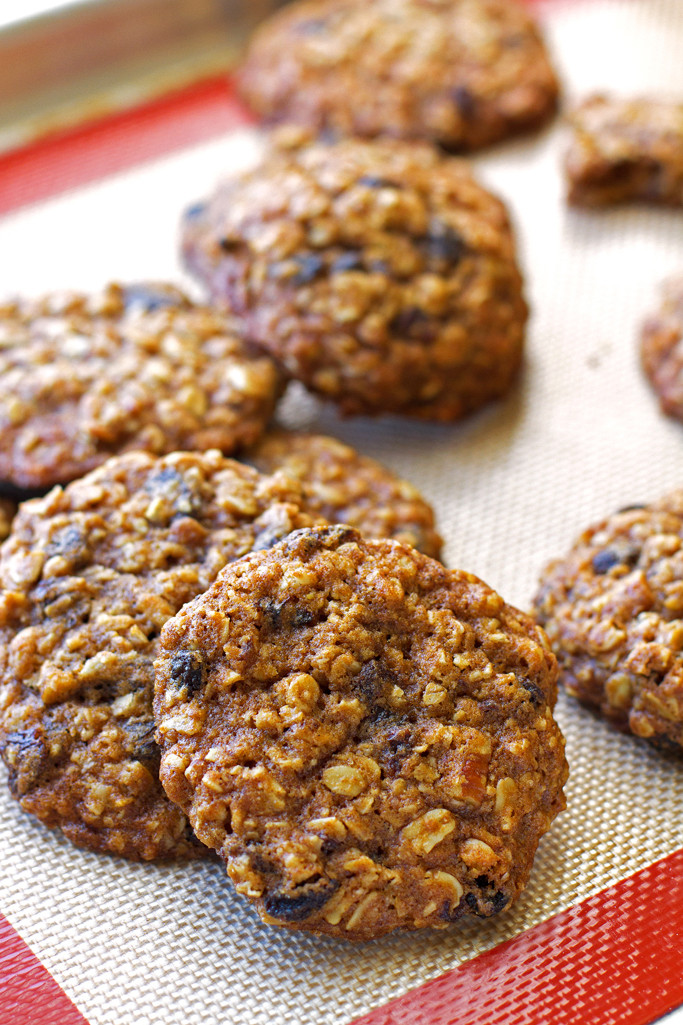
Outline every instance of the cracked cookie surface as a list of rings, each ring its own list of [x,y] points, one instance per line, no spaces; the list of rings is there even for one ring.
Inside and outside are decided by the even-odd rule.
[[[337,402],[344,414],[396,413],[432,420],[455,420],[508,391],[521,362],[527,312],[511,226],[504,205],[475,181],[466,162],[442,156],[430,147],[389,141],[302,144],[301,134],[282,130],[254,169],[222,183],[208,202],[189,209],[183,226],[183,253],[188,269],[200,279],[216,304],[222,304],[238,318],[246,335],[277,359],[284,371],[324,398]]]
[[[570,114],[569,121],[572,131],[571,142],[565,158],[565,171],[568,183],[568,201],[576,206],[599,207],[629,201],[638,201],[675,206],[683,205],[683,104],[645,98],[625,99],[596,95],[588,98]]]
[[[560,678],[569,694],[598,709],[612,723],[662,747],[679,750],[683,742],[683,490],[679,490],[650,505],[630,507],[602,521],[582,533],[564,558],[551,562],[544,571],[534,603],[537,619],[545,628],[560,665]]]
[[[552,717],[557,666],[541,630],[474,576],[446,568],[397,541],[365,541],[349,526],[298,530],[268,552],[251,554],[226,569],[207,593],[187,606],[164,627],[156,666],[155,709],[162,755],[160,776],[169,796],[186,812],[200,839],[219,853],[238,892],[252,899],[266,922],[359,941],[399,928],[444,927],[467,912],[490,917],[517,898],[529,875],[538,841],[562,806],[566,768],[563,739]]]
[[[663,412],[683,422],[683,274],[667,281],[663,288],[663,300],[659,312],[649,317],[644,324],[641,335],[641,360],[642,366],[658,398]]]
[[[306,500],[306,509],[313,515],[332,523],[343,523],[355,527],[367,538],[391,538],[409,544],[433,558],[440,558],[442,540],[435,529],[433,510],[415,487],[380,464],[334,438],[322,435],[280,430],[267,433],[245,456],[248,462],[265,474],[280,470],[301,484]]]
[[[474,150],[511,135],[540,126],[555,112],[559,86],[537,26],[527,9],[513,0],[311,0],[288,5],[257,30],[239,77],[242,94],[255,112],[267,122],[287,122],[347,136],[371,137],[381,135],[436,142],[449,149]]]
[[[226,317],[206,307],[193,304],[179,289],[158,282],[121,286],[113,283],[95,295],[66,292],[0,304],[0,481],[31,492],[77,478],[120,452],[136,449],[162,454],[177,450],[217,448],[228,454],[258,438],[270,417],[280,390],[280,378],[272,361],[250,350],[234,331]]]
[[[205,590],[227,563],[312,521],[300,511],[301,494],[296,485],[278,476],[266,477],[215,452],[177,453],[162,458],[135,452],[113,459],[82,479],[22,505],[0,553],[0,750],[9,771],[9,788],[24,809],[49,826],[59,826],[68,838],[80,846],[142,859],[207,854],[192,835],[184,815],[168,801],[158,780],[159,757],[152,714],[153,666],[161,627],[183,604]]]

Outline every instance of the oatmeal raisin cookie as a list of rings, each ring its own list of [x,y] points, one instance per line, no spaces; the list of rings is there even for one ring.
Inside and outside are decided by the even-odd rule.
[[[117,453],[138,448],[161,455],[175,450],[220,448],[226,455],[258,439],[271,415],[280,389],[280,378],[271,360],[250,351],[224,316],[204,306],[197,306],[170,284],[146,283],[124,286],[113,284],[94,296],[68,292],[0,304],[0,481],[33,492],[80,477]]]
[[[451,149],[473,150],[545,123],[557,107],[558,83],[536,23],[527,8],[514,0],[303,0],[287,5],[256,32],[239,78],[242,93],[258,116],[269,122],[288,122],[343,135],[370,137],[381,135],[431,141]]]
[[[183,250],[187,267],[204,283],[213,300],[240,318],[242,331],[279,361],[283,369],[319,395],[337,402],[345,414],[393,412],[431,420],[455,420],[508,391],[521,362],[527,312],[509,219],[504,205],[475,181],[467,164],[424,146],[388,141],[301,144],[298,133],[281,133],[255,169],[224,182],[207,203],[192,207],[185,218]]]
[[[569,693],[597,709],[612,723],[658,745],[679,750],[683,743],[683,490],[679,490],[650,505],[629,507],[593,526],[580,535],[566,556],[550,563],[544,571],[535,601],[536,617],[546,630],[560,664],[561,679]]]
[[[434,528],[434,512],[416,488],[380,464],[334,438],[315,434],[278,430],[267,433],[247,454],[248,461],[263,473],[270,473],[281,470],[301,484],[306,500],[306,509],[313,515],[332,523],[344,523],[355,527],[367,538],[392,538],[411,545],[431,557],[440,558],[442,540]]]
[[[301,495],[296,485],[279,476],[266,477],[213,451],[205,453],[176,453],[163,458],[136,452],[114,458],[84,478],[23,505],[0,552],[0,750],[9,771],[9,786],[23,808],[49,826],[59,826],[70,840],[89,849],[145,859],[206,853],[191,835],[185,816],[167,800],[158,780],[159,757],[152,715],[153,663],[162,626],[186,602],[205,590],[227,563],[312,521],[300,511]]]
[[[599,207],[632,200],[676,206],[683,205],[683,104],[651,99],[618,99],[595,94],[578,106],[571,115],[572,138],[565,160],[569,202],[578,206]]]
[[[557,666],[541,630],[473,575],[447,569],[408,546],[390,540],[364,541],[354,529],[341,525],[296,531],[268,552],[254,553],[226,568],[212,587],[165,625],[156,662],[155,709],[162,755],[160,776],[170,798],[184,810],[201,840],[221,854],[238,892],[253,900],[266,922],[360,942],[400,928],[443,927],[467,913],[488,917],[511,905],[526,883],[539,839],[562,806],[566,769],[562,737],[553,719]]]
[[[660,311],[647,319],[643,327],[641,338],[641,359],[643,368],[658,397],[662,411],[676,419],[683,420],[683,275],[666,281],[663,290],[663,301]]]

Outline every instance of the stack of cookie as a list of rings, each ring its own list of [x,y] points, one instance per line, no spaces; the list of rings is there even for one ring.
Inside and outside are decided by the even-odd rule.
[[[509,390],[521,363],[527,311],[508,212],[474,177],[468,165],[429,144],[471,149],[545,122],[556,105],[557,84],[534,22],[511,0],[328,0],[291,5],[255,42],[241,81],[253,105],[270,120],[295,122],[268,140],[261,163],[188,210],[184,220],[183,257],[208,294],[202,306],[169,284],[110,285],[97,295],[62,294],[0,307],[1,480],[9,497],[24,499],[0,553],[0,744],[12,792],[25,810],[88,849],[144,859],[220,855],[233,882],[268,922],[359,941],[397,929],[445,926],[467,912],[488,917],[511,905],[527,881],[539,840],[564,805],[564,741],[553,719],[558,666],[542,630],[477,578],[442,565],[432,509],[411,485],[333,438],[267,430],[286,381],[292,377],[348,415],[393,413],[433,421],[455,421]],[[374,68],[360,103],[344,86],[362,68]]]

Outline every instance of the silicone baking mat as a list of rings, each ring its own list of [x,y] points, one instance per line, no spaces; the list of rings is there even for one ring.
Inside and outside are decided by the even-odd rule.
[[[0,959],[0,1025],[76,1025],[233,1025],[365,1023],[646,1023],[683,1001],[683,765],[609,729],[590,714],[561,698],[558,714],[567,738],[571,771],[567,809],[541,844],[529,886],[514,909],[491,920],[460,923],[445,931],[392,936],[358,947],[266,927],[226,883],[221,866],[136,864],[79,851],[20,812],[3,790],[0,799]],[[509,202],[515,219],[533,314],[524,374],[511,396],[459,425],[438,426],[391,418],[344,421],[294,386],[286,397],[281,417],[286,423],[335,434],[409,477],[433,501],[447,544],[445,561],[477,573],[515,604],[528,607],[541,567],[591,521],[627,504],[655,498],[683,481],[683,427],[662,417],[637,365],[638,323],[657,303],[659,282],[683,267],[683,213],[634,208],[598,213],[567,211],[559,167],[564,132],[559,122],[538,137],[502,146],[476,160],[481,178]],[[209,190],[222,171],[249,164],[259,141],[224,83],[213,81],[146,108],[0,158],[0,256],[2,292],[34,293],[59,287],[96,288],[109,278],[182,278],[177,256],[177,226],[180,209]],[[679,0],[547,0],[538,7],[569,98],[596,89],[683,95],[683,3]]]

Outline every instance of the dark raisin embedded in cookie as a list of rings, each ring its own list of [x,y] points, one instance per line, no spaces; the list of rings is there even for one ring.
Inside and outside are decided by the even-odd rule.
[[[569,118],[572,136],[565,160],[569,202],[578,206],[599,207],[627,201],[637,201],[677,206],[683,205],[683,104],[646,98],[623,99],[594,94],[573,110]]]
[[[200,839],[219,853],[238,892],[253,900],[266,922],[358,941],[399,929],[443,927],[466,912],[489,917],[514,902],[528,879],[538,841],[564,804],[562,789],[566,776],[563,739],[553,718],[557,668],[542,631],[478,579],[461,571],[450,571],[408,546],[390,540],[364,541],[354,529],[342,525],[296,531],[269,552],[253,553],[227,567],[206,593],[184,607],[163,629],[156,664],[155,709],[162,755],[160,777],[169,796],[188,816]],[[190,655],[202,666],[201,687],[178,686],[176,667],[179,654],[185,665]]]
[[[535,601],[536,617],[546,630],[560,665],[560,678],[569,693],[597,709],[612,723],[658,745],[680,749],[683,744],[683,491],[679,490],[648,506],[636,506],[609,517],[582,533],[564,558],[551,562],[545,569]]]
[[[683,274],[667,281],[663,288],[663,300],[659,312],[649,317],[644,323],[641,335],[641,356],[642,366],[658,398],[663,412],[679,420],[683,420]]]
[[[331,145],[303,144],[301,133],[282,130],[255,169],[224,182],[206,203],[202,214],[184,221],[183,253],[187,267],[201,281],[213,299],[238,319],[243,333],[277,360],[284,371],[324,398],[335,401],[346,414],[397,413],[430,420],[454,421],[510,389],[522,358],[527,311],[511,226],[504,205],[475,181],[468,165],[425,146],[391,141],[344,141]]]
[[[153,665],[161,626],[188,601],[206,589],[226,563],[253,550],[267,537],[269,545],[313,520],[301,511],[305,500],[297,486],[280,475],[268,478],[215,452],[177,453],[162,458],[135,452],[111,460],[79,481],[23,504],[0,551],[0,751],[9,771],[9,787],[24,809],[83,847],[144,859],[207,854],[191,834],[184,814],[168,801],[158,780],[159,757],[152,714]],[[207,671],[200,655],[190,649],[175,653],[170,672],[174,690],[188,700],[202,691]]]
[[[433,510],[414,487],[378,463],[337,440],[326,436],[279,430],[267,433],[247,454],[248,461],[262,472],[269,473],[281,470],[300,483],[305,494],[307,510],[313,515],[334,523],[345,523],[357,528],[368,538],[392,538],[411,545],[431,557],[440,558],[441,538],[435,531]]]
[[[279,11],[257,31],[238,79],[242,93],[257,115],[269,123],[284,122],[343,136],[375,137],[380,135],[435,142],[449,149],[477,149],[514,134],[541,126],[555,111],[559,86],[538,28],[526,5],[511,0],[301,0]]]
[[[0,494],[6,488],[35,493],[79,477],[118,453],[135,449],[161,454],[177,450],[220,448],[226,455],[258,439],[270,417],[281,388],[281,378],[271,360],[250,350],[224,314],[193,303],[175,287],[157,282],[123,286],[110,285],[97,295],[66,293],[0,304]]]

